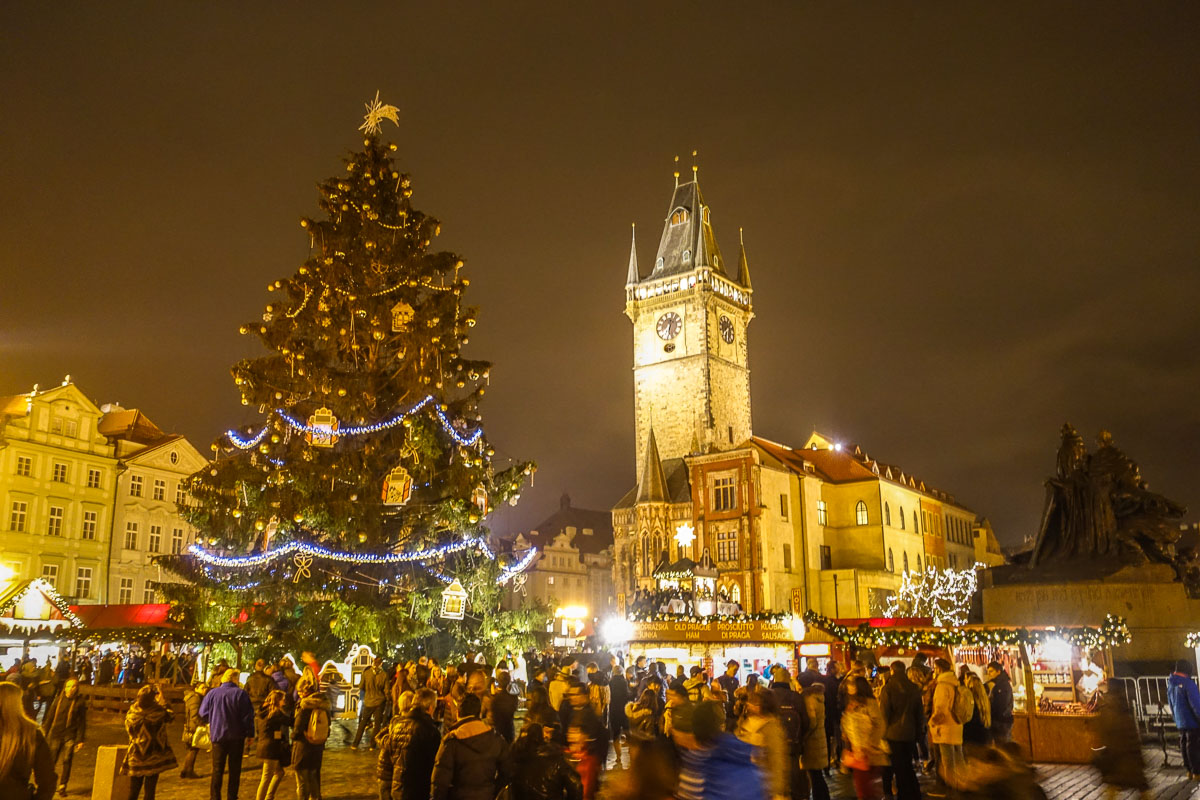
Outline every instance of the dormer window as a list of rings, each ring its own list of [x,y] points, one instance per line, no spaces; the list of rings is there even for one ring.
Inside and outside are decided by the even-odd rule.
[[[683,208],[678,208],[671,214],[670,223],[673,226],[685,223],[689,220],[689,214],[687,210]]]
[[[662,269],[663,265],[664,265],[664,261],[663,257],[659,257],[656,261],[656,268]]]
[[[682,254],[682,262],[685,264],[690,264],[691,260],[691,255],[690,250],[684,250]]]

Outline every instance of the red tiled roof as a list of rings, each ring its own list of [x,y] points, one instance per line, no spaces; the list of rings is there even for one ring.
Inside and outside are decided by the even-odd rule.
[[[121,604],[105,605],[95,604],[70,606],[71,610],[82,619],[88,628],[105,629],[148,627],[175,627],[167,619],[170,603],[159,604]]]

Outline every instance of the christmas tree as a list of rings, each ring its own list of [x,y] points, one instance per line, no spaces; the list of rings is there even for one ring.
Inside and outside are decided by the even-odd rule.
[[[199,627],[266,631],[282,646],[338,646],[332,641],[395,644],[433,637],[458,651],[514,649],[530,645],[539,610],[503,612],[500,594],[525,564],[501,564],[487,546],[484,521],[496,503],[515,502],[533,463],[494,464],[495,453],[483,433],[479,405],[489,381],[490,364],[464,354],[477,312],[462,303],[468,284],[459,255],[430,248],[441,229],[437,220],[412,207],[412,180],[394,165],[395,144],[382,142],[381,122],[398,120],[395,107],[367,103],[363,148],[345,159],[345,172],[318,185],[321,216],[300,220],[311,245],[310,256],[293,274],[266,287],[274,296],[259,319],[241,326],[241,333],[259,338],[269,354],[240,361],[231,370],[243,404],[256,408],[262,419],[254,426],[228,431],[215,445],[212,466],[192,477],[190,500],[181,510],[199,532],[197,544],[168,564],[193,584],[164,587],[184,615]]]

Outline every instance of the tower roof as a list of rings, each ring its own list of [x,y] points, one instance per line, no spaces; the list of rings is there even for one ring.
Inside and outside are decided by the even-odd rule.
[[[705,203],[698,184],[698,179],[677,185],[674,190],[656,257],[655,266],[648,279],[656,279],[688,272],[698,267],[707,266],[717,273],[728,277],[709,217],[709,208]]]
[[[652,426],[649,433],[643,466],[636,499],[636,503],[651,502],[667,502],[666,480],[658,450]]]
[[[744,238],[741,227],[739,230],[739,238],[740,252],[739,257],[737,282],[743,287],[747,289],[752,289],[751,285],[747,258],[744,245]]]
[[[631,286],[636,284],[640,281],[639,268],[637,263],[636,242],[636,224],[633,228],[631,243],[631,249],[628,269],[627,282],[627,286]]]

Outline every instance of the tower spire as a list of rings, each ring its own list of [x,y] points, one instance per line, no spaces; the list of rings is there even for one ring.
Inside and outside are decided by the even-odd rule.
[[[743,229],[739,226],[739,231],[740,251],[738,269],[738,283],[746,289],[752,289],[749,273],[748,262],[744,245]]]
[[[637,263],[636,242],[636,223],[632,223],[632,231],[631,249],[628,268],[627,281],[627,286],[631,286],[637,284],[640,280],[639,268]]]
[[[644,460],[642,467],[636,502],[666,502],[666,482],[652,424],[649,431]]]

